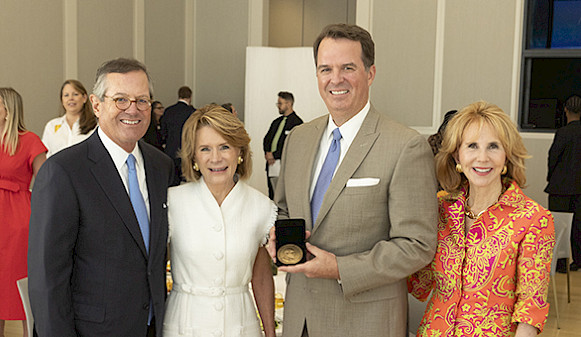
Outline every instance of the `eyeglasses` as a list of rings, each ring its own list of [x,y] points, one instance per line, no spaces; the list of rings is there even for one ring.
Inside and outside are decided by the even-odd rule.
[[[135,102],[137,109],[141,111],[145,111],[151,107],[151,101],[147,99],[143,98],[137,99],[133,99],[133,100],[127,97],[122,96],[120,97],[115,97],[115,98],[108,96],[105,95],[104,97],[109,98],[114,101],[117,108],[121,110],[126,110],[132,105],[130,104]]]

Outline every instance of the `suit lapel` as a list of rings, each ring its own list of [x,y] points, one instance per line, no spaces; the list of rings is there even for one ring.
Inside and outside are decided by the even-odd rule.
[[[379,135],[376,131],[379,114],[372,105],[358,132],[336,172],[326,192],[315,224],[314,223],[313,233],[325,217],[345,186],[348,180],[352,177],[354,173],[361,164]]]
[[[140,228],[129,197],[122,180],[109,154],[95,131],[88,141],[88,159],[94,163],[91,169],[93,175],[109,200],[112,206],[117,212],[136,243],[141,250],[145,258],[148,258]]]

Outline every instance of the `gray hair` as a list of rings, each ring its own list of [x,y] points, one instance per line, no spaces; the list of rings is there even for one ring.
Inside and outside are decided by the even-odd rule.
[[[134,59],[120,58],[111,60],[104,63],[97,69],[96,80],[93,90],[93,94],[103,101],[107,86],[107,74],[112,73],[119,73],[124,74],[135,71],[143,71],[147,75],[150,97],[153,98],[153,85],[152,80],[144,64]]]

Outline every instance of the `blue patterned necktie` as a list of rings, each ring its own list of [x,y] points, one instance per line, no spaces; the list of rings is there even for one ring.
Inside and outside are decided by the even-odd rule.
[[[139,224],[145,245],[147,252],[149,248],[149,221],[146,206],[141,192],[139,186],[135,164],[135,158],[131,153],[126,160],[128,171],[128,183],[130,198],[136,216]]]
[[[341,148],[340,144],[340,140],[342,137],[339,128],[333,129],[333,139],[326,157],[323,164],[318,178],[315,187],[311,201],[312,223],[314,224],[316,220],[326,192],[331,181],[340,157]]]

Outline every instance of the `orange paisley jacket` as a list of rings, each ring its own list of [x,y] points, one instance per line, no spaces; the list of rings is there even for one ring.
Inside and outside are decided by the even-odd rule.
[[[467,189],[463,189],[458,199],[450,201],[444,196],[439,197],[438,246],[433,262],[408,278],[408,291],[423,302],[433,292],[418,330],[417,336],[514,336],[518,322],[527,323],[542,331],[548,314],[549,306],[547,298],[551,260],[555,242],[553,220],[549,212],[537,203],[524,195],[515,182],[507,182],[507,188],[498,201],[478,218],[465,237],[464,210]]]

